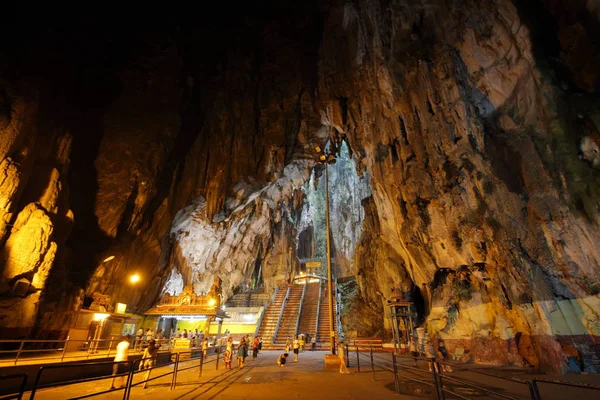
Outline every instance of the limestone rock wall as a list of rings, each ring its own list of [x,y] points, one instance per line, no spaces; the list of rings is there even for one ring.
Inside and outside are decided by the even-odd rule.
[[[356,264],[362,296],[377,301],[387,294],[391,285],[404,279],[418,287],[428,302],[427,326],[430,334],[446,339],[452,346],[470,349],[474,361],[526,362],[549,369],[561,369],[561,344],[576,344],[583,353],[595,351],[599,325],[598,312],[599,254],[595,244],[598,240],[598,173],[576,157],[583,119],[589,111],[578,107],[575,94],[560,88],[549,67],[535,59],[530,32],[514,3],[504,1],[495,3],[465,2],[433,6],[398,6],[367,2],[348,3],[330,12],[320,60],[323,71],[346,71],[321,82],[328,94],[337,93],[327,106],[338,110],[341,97],[347,104],[347,117],[341,111],[331,125],[340,125],[370,174],[380,236],[367,236],[365,249],[359,252]],[[339,57],[340,43],[331,39],[342,27],[346,34],[345,57]]]

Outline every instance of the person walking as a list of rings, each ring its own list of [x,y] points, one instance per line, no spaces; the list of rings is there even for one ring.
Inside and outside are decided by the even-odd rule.
[[[224,354],[225,368],[232,369],[231,363],[232,365],[233,347],[233,341],[231,336],[227,339],[225,352]]]
[[[342,374],[348,374],[350,373],[347,368],[346,366],[345,353],[345,342],[341,341],[338,345],[337,352],[338,350],[338,356],[340,363],[340,368],[339,373]]]
[[[313,336],[311,339],[311,347],[312,351],[315,351],[316,349],[316,336]]]
[[[120,342],[119,342],[116,348],[116,354],[114,360],[115,364],[113,364],[113,377],[110,389],[115,389],[115,384],[116,376],[119,372],[120,366],[126,366],[125,360],[126,362],[128,359],[128,354],[130,346],[130,336],[128,335]],[[119,386],[122,387],[123,385],[123,376],[121,376],[119,380],[120,384]]]
[[[243,337],[238,346],[237,353],[238,368],[243,368],[244,364],[244,361],[247,354],[247,349],[244,338]]]
[[[432,343],[430,339],[428,338],[425,345],[425,356],[428,360],[428,368],[429,372],[433,372],[433,370],[435,367],[435,351]]]
[[[294,362],[298,363],[298,358],[300,343],[297,336],[294,339],[293,344],[294,360]]]
[[[144,378],[144,383],[143,388],[145,389],[147,386],[148,380],[150,376],[151,369],[154,367],[158,353],[158,347],[155,340],[151,339],[148,343],[148,345],[144,351],[140,365],[140,371],[145,369],[147,371]]]
[[[205,359],[207,354],[208,346],[208,339],[209,338],[205,337],[203,342],[202,343],[201,347],[203,358]]]
[[[285,345],[285,352],[288,353],[289,353],[289,352],[291,348],[291,343],[292,345],[291,338],[289,337],[287,337]]]
[[[260,336],[259,341],[258,350],[259,354],[261,353],[263,344],[263,338],[261,337]]]
[[[252,357],[254,361],[257,357],[259,348],[259,340],[257,335],[254,339],[254,340],[252,343]]]

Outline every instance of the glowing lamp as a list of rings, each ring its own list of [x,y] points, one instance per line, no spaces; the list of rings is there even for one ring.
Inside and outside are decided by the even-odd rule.
[[[103,313],[95,313],[93,317],[94,321],[102,321],[109,317],[110,315],[111,314]]]
[[[129,281],[130,283],[134,284],[140,281],[141,278],[139,274],[138,275],[137,273],[130,276]]]
[[[209,305],[212,306],[214,306],[216,304],[216,300],[211,298],[209,301]]]
[[[115,257],[116,256],[112,255],[108,257],[103,260],[103,262],[107,262],[113,260]]]

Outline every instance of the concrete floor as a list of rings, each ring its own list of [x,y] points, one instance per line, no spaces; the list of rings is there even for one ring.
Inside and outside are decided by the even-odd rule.
[[[209,356],[210,362],[204,365],[202,377],[198,378],[198,359],[180,363],[176,389],[170,390],[172,376],[166,376],[150,382],[147,389],[134,385],[130,398],[189,399],[225,399],[229,400],[246,399],[363,399],[372,400],[395,399],[435,399],[435,393],[431,385],[432,377],[427,371],[427,361],[419,361],[419,371],[399,367],[400,395],[395,394],[390,352],[374,354],[375,374],[371,370],[368,353],[361,353],[361,372],[357,373],[355,353],[350,355],[351,373],[347,375],[339,374],[337,368],[324,368],[324,357],[327,352],[302,352],[297,363],[293,363],[293,353],[288,359],[288,364],[283,368],[277,367],[276,360],[281,351],[263,351],[254,362],[249,356],[243,369],[224,370],[223,360],[219,364],[219,370],[215,369],[214,354]],[[453,377],[485,388],[492,389],[512,398],[525,400],[530,398],[528,387],[517,383],[483,375],[478,370],[496,375],[526,380],[537,378],[599,385],[600,378],[599,374],[581,375],[551,376],[533,375],[522,369],[475,365],[463,366],[469,369],[461,371],[458,364],[455,369],[444,381],[444,387],[467,398],[482,399],[497,398],[463,383],[451,382]],[[43,389],[37,392],[35,399],[63,399],[87,395],[109,389],[112,379],[104,379],[94,382],[71,385],[53,389]],[[540,388],[543,400],[565,399],[580,400],[600,398],[597,391],[544,384]],[[123,391],[117,391],[97,396],[102,399],[122,399]],[[173,366],[159,367],[152,371],[152,376],[172,372]],[[412,367],[413,360],[398,358],[399,365]],[[134,376],[134,384],[143,380],[143,372]],[[448,393],[447,398],[457,398]]]
[[[324,352],[305,352],[300,354],[298,363],[292,362],[294,354],[290,354],[287,365],[281,369],[275,362],[280,353],[275,351],[263,351],[254,362],[249,356],[243,369],[234,366],[232,370],[225,370],[221,359],[218,372],[214,363],[205,365],[202,377],[198,379],[198,367],[178,373],[177,386],[175,390],[170,390],[171,377],[160,378],[149,383],[148,388],[132,387],[131,398],[187,399],[225,399],[229,400],[246,399],[328,399],[422,399],[423,397],[398,396],[394,394],[393,373],[379,369],[374,382],[372,372],[356,373],[355,368],[350,368],[351,374],[345,375],[339,374],[338,369],[324,369]],[[110,388],[110,378],[90,383],[78,384],[52,389],[44,389],[37,392],[35,399],[58,399],[76,397]],[[121,399],[123,395],[121,391],[102,395],[97,398],[105,399]],[[172,366],[155,369],[152,373],[157,375],[172,370]],[[137,374],[133,383],[142,380],[142,374]],[[189,365],[197,365],[197,361],[191,361]]]

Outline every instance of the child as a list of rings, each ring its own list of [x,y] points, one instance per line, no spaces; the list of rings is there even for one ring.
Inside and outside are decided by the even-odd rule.
[[[288,353],[287,352],[280,355],[277,361],[277,363],[279,366],[280,367],[285,367],[286,362],[288,355]]]

